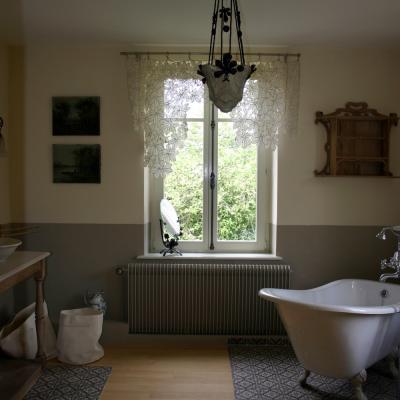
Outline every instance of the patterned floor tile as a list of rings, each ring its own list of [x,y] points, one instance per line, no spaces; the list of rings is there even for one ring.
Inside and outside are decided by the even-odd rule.
[[[235,400],[348,400],[352,398],[352,386],[348,380],[329,378],[312,373],[308,381],[309,387],[305,389],[300,386],[298,382],[303,370],[290,346],[271,346],[265,345],[261,342],[254,343],[237,340],[229,342],[229,351],[235,390]],[[399,396],[397,388],[398,382],[382,373],[382,367],[377,366],[368,370],[368,378],[363,390],[369,400],[399,400]]]
[[[111,367],[81,367],[59,366],[53,366],[46,369],[36,383],[25,397],[24,400],[98,400],[109,375],[111,372]]]

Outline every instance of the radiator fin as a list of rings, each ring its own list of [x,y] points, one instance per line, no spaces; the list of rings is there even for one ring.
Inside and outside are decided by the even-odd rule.
[[[130,333],[139,334],[241,335],[282,335],[286,333],[273,303],[260,299],[257,292],[262,288],[270,287],[277,288],[290,288],[290,265],[211,264],[133,263],[128,265],[129,283],[128,303],[129,313],[128,319]]]

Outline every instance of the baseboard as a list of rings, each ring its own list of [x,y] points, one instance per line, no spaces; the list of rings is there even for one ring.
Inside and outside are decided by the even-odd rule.
[[[283,344],[286,337],[263,337],[245,336],[235,337],[224,335],[141,335],[129,334],[129,323],[109,320],[105,320],[103,326],[103,333],[101,339],[102,345],[112,345],[116,346],[121,345],[142,345],[167,344],[178,344],[183,346],[188,345],[203,345],[201,344],[212,345],[241,344]]]

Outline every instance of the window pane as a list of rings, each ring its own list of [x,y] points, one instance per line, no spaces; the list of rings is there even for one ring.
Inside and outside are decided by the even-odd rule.
[[[244,148],[238,146],[235,142],[235,136],[231,122],[218,122],[218,163],[217,210],[218,232],[218,240],[256,241],[257,189],[257,149],[255,145]]]
[[[172,172],[168,174],[164,181],[164,197],[170,199],[175,208],[180,219],[183,233],[182,240],[203,240],[203,135],[203,122],[188,122],[188,136],[182,148],[180,149],[176,159],[172,166]]]

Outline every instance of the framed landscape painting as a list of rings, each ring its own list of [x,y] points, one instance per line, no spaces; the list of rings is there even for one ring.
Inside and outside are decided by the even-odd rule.
[[[99,144],[53,144],[53,183],[100,183],[101,181],[100,169],[101,163],[101,148]]]
[[[92,136],[96,136],[100,135],[100,97],[92,96],[78,97],[52,97],[52,130],[53,136],[75,136],[79,135]]]

